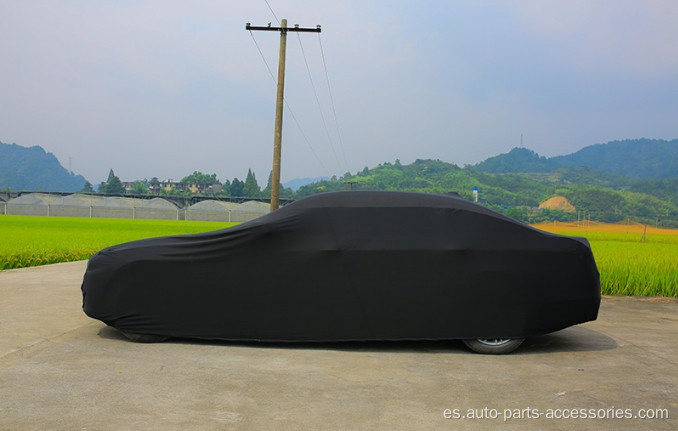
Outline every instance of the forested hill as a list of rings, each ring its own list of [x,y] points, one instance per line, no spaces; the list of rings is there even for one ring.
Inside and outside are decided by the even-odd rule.
[[[482,172],[502,173],[525,172],[551,172],[562,166],[555,162],[539,155],[535,152],[526,148],[520,148],[516,147],[506,153],[491,157],[475,165],[475,169]]]
[[[660,221],[663,226],[678,227],[678,178],[662,180],[640,181],[597,172],[584,168],[561,168],[545,173],[495,173],[481,172],[471,165],[463,168],[438,160],[418,160],[408,165],[402,165],[397,159],[395,163],[383,163],[372,169],[366,168],[355,174],[318,182],[300,187],[294,197],[299,197],[322,192],[345,190],[396,190],[438,193],[456,192],[466,199],[472,199],[472,188],[478,187],[482,204],[525,222],[533,222],[547,220],[576,220],[577,214],[534,210],[542,201],[557,195],[563,195],[578,209],[587,211],[593,220],[615,222],[631,218],[638,222],[653,223]]]
[[[670,141],[662,140],[637,139],[633,140],[616,141],[588,146],[572,154],[548,158],[542,157],[533,151],[525,148],[514,148],[510,152],[489,158],[475,165],[477,171],[499,173],[552,172],[558,169],[570,167],[583,168],[635,179],[662,179],[678,177],[678,138]]]
[[[634,179],[655,179],[678,178],[678,139],[667,141],[660,139],[629,139],[624,141],[615,141],[604,144],[591,145],[571,154],[549,158],[543,157],[533,151],[526,148],[515,148],[507,153],[489,158],[475,165],[476,170],[483,172],[505,173],[510,172],[552,172],[558,169],[571,167],[588,169]]]
[[[614,141],[604,144],[599,144],[586,147],[570,155],[554,157],[550,160],[560,165],[569,167],[582,166],[595,170],[603,171],[632,178],[655,179],[674,178],[678,177],[678,138],[670,141],[662,140],[639,139],[635,140]]]
[[[74,192],[82,189],[86,181],[84,177],[69,172],[63,167],[52,153],[47,153],[41,146],[25,147],[14,144],[7,144],[0,142],[0,190],[10,189],[14,191],[28,190],[33,191],[47,191]]]

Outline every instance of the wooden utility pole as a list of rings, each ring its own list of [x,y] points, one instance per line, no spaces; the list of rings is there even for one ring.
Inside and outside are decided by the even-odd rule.
[[[348,182],[344,182],[344,184],[348,184],[349,186],[349,191],[351,191],[353,190],[353,186],[354,184],[358,184],[358,182],[356,181],[346,181]]]
[[[279,61],[277,85],[276,113],[275,122],[273,160],[271,180],[271,192],[270,211],[276,211],[279,207],[279,202],[281,163],[282,129],[284,94],[285,62],[286,46],[286,36],[288,31],[301,32],[321,32],[320,24],[314,28],[300,28],[298,24],[291,28],[287,28],[287,19],[282,19],[280,27],[271,27],[270,23],[266,26],[252,26],[248,22],[245,30],[280,31],[280,38]]]

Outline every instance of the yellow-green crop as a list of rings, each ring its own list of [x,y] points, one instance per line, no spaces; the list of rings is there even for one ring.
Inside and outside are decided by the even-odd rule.
[[[592,224],[578,227],[574,224],[559,224],[555,226],[549,223],[536,226],[541,229],[557,233],[586,237],[590,242],[600,274],[602,294],[615,295],[652,296],[678,297],[678,230],[653,228],[640,225],[610,225]]]
[[[24,216],[0,216],[0,270],[86,259],[102,248],[125,242],[149,237],[203,232],[226,228],[235,224],[211,222],[79,218]],[[678,297],[678,231],[621,225],[601,225],[595,224],[585,227],[561,224],[544,224],[536,227],[558,233],[588,237],[601,275],[601,287],[603,294]],[[647,233],[643,242],[643,230]]]
[[[106,247],[125,242],[151,237],[204,232],[220,229],[235,225],[237,223],[160,220],[146,220],[82,218],[2,215],[0,219],[0,270],[87,259],[96,252]]]

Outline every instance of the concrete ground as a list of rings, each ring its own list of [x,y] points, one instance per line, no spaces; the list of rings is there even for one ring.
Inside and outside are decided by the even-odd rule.
[[[678,304],[676,300],[604,297],[599,320],[529,340],[513,355],[487,356],[470,353],[460,342],[425,342],[271,345],[174,340],[158,344],[138,344],[126,341],[116,330],[85,316],[81,309],[80,284],[86,263],[78,262],[0,272],[0,430],[155,430],[272,429],[289,430],[336,429],[485,429],[498,425],[505,429],[641,429],[678,430]],[[613,419],[609,415],[639,415],[642,409],[660,409],[663,419]],[[601,419],[561,418],[582,413],[609,416]],[[468,412],[497,418],[453,418]],[[523,417],[506,420],[505,408]]]

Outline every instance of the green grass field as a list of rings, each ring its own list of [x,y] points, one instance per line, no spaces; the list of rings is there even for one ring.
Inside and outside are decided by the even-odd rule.
[[[204,232],[221,229],[237,224],[231,223],[192,221],[111,219],[2,215],[0,219],[0,270],[87,259],[96,252],[106,247],[125,242],[151,237]]]
[[[21,216],[0,216],[0,270],[87,259],[94,253],[103,248],[124,242],[150,237],[203,232],[226,228],[235,224],[208,222],[80,218]],[[589,239],[601,274],[601,287],[603,294],[622,295],[678,297],[678,230],[648,229],[645,241],[641,241],[643,226],[598,225],[582,228],[574,226],[545,224],[536,227],[561,234],[584,236]]]

